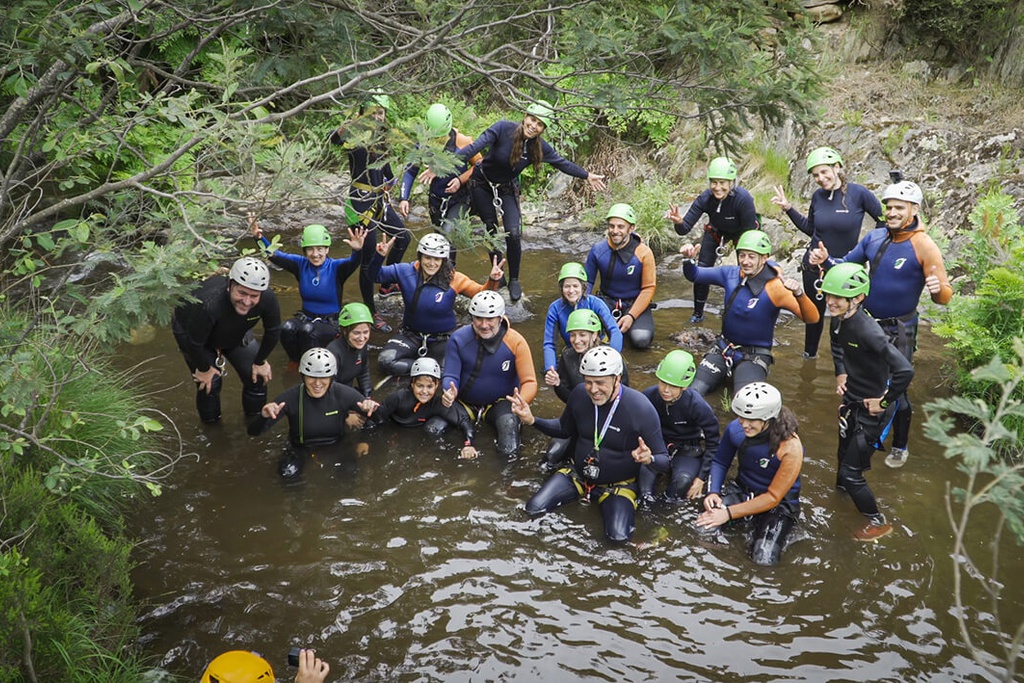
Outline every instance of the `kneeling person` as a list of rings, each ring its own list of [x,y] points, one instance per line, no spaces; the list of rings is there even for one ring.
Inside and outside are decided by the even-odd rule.
[[[528,403],[536,396],[537,383],[531,351],[523,336],[511,328],[505,318],[505,301],[497,292],[486,290],[475,295],[471,300],[469,310],[472,322],[453,333],[446,346],[442,401],[445,407],[452,406],[456,400],[462,403],[474,420],[483,420],[495,427],[499,453],[506,456],[514,455],[520,447],[520,421],[513,413],[507,397],[516,392]]]
[[[573,464],[557,471],[525,505],[530,515],[544,514],[570,502],[582,499],[599,504],[602,512],[606,537],[615,542],[629,541],[635,529],[635,513],[637,501],[637,479],[641,465],[648,465],[661,472],[668,470],[669,460],[661,433],[657,412],[640,392],[622,385],[623,362],[620,354],[609,347],[598,347],[588,351],[581,362],[580,372],[584,377],[584,385],[574,388],[560,419],[535,418],[528,404],[518,393],[511,397],[514,413],[527,425],[533,424],[547,436],[574,439]]]
[[[671,478],[664,496],[670,501],[676,502],[700,497],[710,469],[711,460],[718,447],[720,436],[719,423],[712,409],[699,393],[686,390],[694,380],[696,369],[693,356],[685,350],[677,349],[670,352],[656,368],[657,385],[649,387],[642,392],[656,409],[659,416],[662,433],[671,459]],[[644,501],[653,502],[656,473],[645,465],[640,472],[640,488]]]
[[[474,459],[479,455],[473,445],[474,425],[464,407],[457,402],[450,406],[444,406],[438,388],[441,382],[442,372],[439,364],[433,358],[425,357],[414,361],[410,370],[410,384],[389,395],[375,412],[372,424],[379,424],[389,419],[393,422],[406,427],[424,427],[431,435],[440,436],[449,425],[462,429],[465,438],[459,457],[463,459]]]

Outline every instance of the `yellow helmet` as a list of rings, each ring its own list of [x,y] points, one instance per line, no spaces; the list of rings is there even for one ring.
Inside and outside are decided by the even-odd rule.
[[[264,658],[252,652],[236,650],[223,653],[210,662],[201,679],[201,683],[274,683],[275,679],[271,666]]]

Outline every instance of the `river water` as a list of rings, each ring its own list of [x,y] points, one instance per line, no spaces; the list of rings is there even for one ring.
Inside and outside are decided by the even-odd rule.
[[[371,454],[356,459],[350,443],[317,453],[298,482],[281,482],[275,468],[287,435],[285,425],[256,440],[246,436],[235,376],[225,381],[223,424],[204,428],[194,415],[192,385],[168,330],[160,330],[152,341],[123,349],[125,364],[147,361],[141,380],[154,389],[193,455],[179,464],[159,498],[141,502],[131,524],[138,539],[136,592],[144,604],[142,648],[166,669],[196,680],[208,661],[225,649],[250,648],[267,656],[281,681],[294,675],[284,664],[291,645],[312,645],[332,665],[329,680],[392,681],[624,680],[845,681],[985,679],[959,639],[952,613],[951,533],[943,505],[947,482],[962,479],[915,425],[907,467],[889,470],[878,454],[868,479],[897,531],[878,543],[858,544],[851,534],[863,522],[849,499],[834,490],[836,394],[828,350],[815,361],[802,360],[802,325],[794,320],[778,328],[779,348],[770,378],[799,417],[806,456],[803,471],[803,519],[779,567],[756,568],[746,556],[741,535],[732,532],[728,546],[706,543],[693,529],[696,507],[661,509],[639,516],[634,546],[614,547],[603,540],[598,510],[576,504],[536,520],[526,517],[523,504],[544,479],[536,464],[547,441],[530,427],[524,430],[525,449],[514,461],[499,459],[484,426],[480,461],[458,462],[455,436],[439,442],[415,430],[385,430],[370,437]],[[625,353],[634,388],[654,384],[653,367],[674,345],[667,335],[688,325],[690,286],[677,272],[660,274],[654,350]],[[530,342],[539,366],[544,311],[556,294],[555,276],[562,261],[586,256],[545,248],[526,252],[524,284],[536,316],[515,325]],[[923,328],[911,396],[917,407],[945,391],[940,340]],[[272,275],[286,314],[299,307],[293,279],[284,272]],[[271,397],[299,380],[276,350]],[[1003,587],[1003,611],[1018,619],[1024,591],[1019,581]],[[982,609],[971,614],[983,645],[993,647],[993,616]],[[562,406],[546,387],[534,404],[537,415],[555,416]],[[1024,568],[1024,555],[1016,545],[1004,544],[1003,565]],[[484,260],[462,256],[459,266],[477,279],[485,276]],[[724,423],[730,418],[717,393],[708,398]],[[720,320],[711,314],[704,325],[717,330]]]

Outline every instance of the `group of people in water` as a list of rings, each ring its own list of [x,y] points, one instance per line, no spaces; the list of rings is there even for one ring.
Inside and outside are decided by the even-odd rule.
[[[388,190],[399,182],[375,150],[347,143],[351,122],[335,131],[330,141],[346,146],[351,180],[347,201],[346,258],[331,258],[332,231],[319,224],[304,227],[298,254],[275,246],[251,214],[249,227],[263,257],[240,257],[226,274],[207,278],[174,313],[173,332],[196,384],[196,409],[203,423],[221,420],[220,393],[228,362],[242,383],[242,405],[251,435],[262,434],[287,417],[290,449],[280,474],[295,477],[309,448],[342,441],[348,433],[390,424],[458,433],[460,458],[477,458],[482,424],[492,428],[498,454],[511,457],[521,449],[521,425],[532,426],[551,439],[543,458],[550,475],[525,505],[529,515],[543,514],[573,501],[594,502],[602,513],[606,538],[617,543],[632,539],[637,509],[661,499],[672,502],[701,501],[697,527],[711,530],[743,518],[751,520],[750,555],[757,564],[777,563],[799,513],[803,451],[796,418],[767,379],[774,357],[774,326],[782,309],[806,323],[804,358],[817,357],[826,308],[831,316],[830,340],[839,400],[836,486],[847,492],[866,521],[855,537],[872,541],[893,530],[863,475],[891,432],[893,443],[885,464],[900,468],[907,460],[911,405],[907,398],[922,290],[942,305],[953,295],[939,251],[920,219],[923,196],[917,184],[900,180],[886,187],[880,201],[863,186],[847,181],[840,153],[826,146],[812,151],[806,169],[817,185],[806,216],[793,207],[779,187],[773,200],[810,239],[800,279],[784,278],[748,193],[737,184],[737,166],[723,156],[710,161],[707,188],[685,211],[671,203],[665,215],[686,236],[707,216],[700,242],[682,246],[684,276],[694,284],[693,325],[703,322],[710,286],[722,287],[721,334],[698,362],[690,352],[676,348],[658,362],[655,386],[633,389],[621,352],[625,344],[644,350],[654,341],[653,303],[657,284],[655,257],[636,232],[638,217],[630,204],[614,202],[606,213],[606,233],[581,262],[567,262],[558,273],[559,296],[547,308],[542,345],[543,373],[538,376],[530,343],[507,321],[504,288],[513,303],[522,296],[518,173],[544,161],[603,190],[603,178],[564,159],[541,137],[554,112],[543,102],[530,106],[521,122],[498,121],[474,141],[452,127],[451,113],[439,103],[426,110],[425,123],[443,148],[462,162],[446,175],[406,168],[398,207],[390,205]],[[459,272],[446,231],[455,217],[477,214],[490,232],[505,227],[506,253],[492,252],[490,273],[482,283]],[[402,259],[413,238],[404,223],[416,178],[428,186],[429,213],[436,230],[420,237],[412,263]],[[296,277],[303,307],[283,320],[265,259]],[[302,381],[268,401],[272,352],[280,342]],[[368,345],[372,332],[390,334],[377,357],[378,367],[398,387],[380,401],[375,395]],[[721,428],[705,397],[731,379],[733,420]],[[374,309],[374,294],[400,294],[405,307],[397,333]],[[566,405],[560,417],[539,418],[530,406],[543,381]],[[357,120],[382,125],[391,102],[375,94]],[[343,302],[343,283],[357,272],[362,301]],[[454,303],[459,295],[469,298],[469,323],[460,326]],[[715,265],[729,243],[735,248],[737,265]],[[864,219],[876,226],[861,240]],[[260,341],[252,333],[262,323]]]

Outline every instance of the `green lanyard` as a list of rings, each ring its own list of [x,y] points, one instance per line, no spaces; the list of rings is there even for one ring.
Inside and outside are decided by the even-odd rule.
[[[619,404],[622,393],[622,387],[620,382],[619,390],[615,399],[605,420],[604,425],[598,433],[597,423],[599,418],[598,413],[598,407],[595,403],[594,408],[595,417],[594,420],[594,451],[599,450],[610,424]]]

